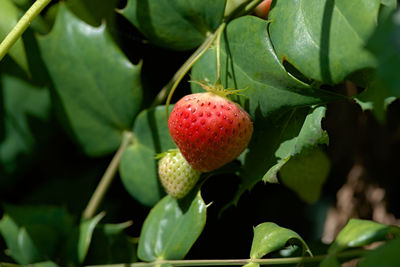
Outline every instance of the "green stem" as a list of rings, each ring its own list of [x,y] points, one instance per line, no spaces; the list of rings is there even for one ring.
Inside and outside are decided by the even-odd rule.
[[[49,4],[51,0],[37,0],[27,11],[1,43],[0,46],[0,62],[14,44],[21,36],[36,16]]]
[[[131,143],[133,139],[133,133],[126,130],[123,134],[123,138],[120,146],[109,165],[106,170],[98,185],[89,202],[86,208],[83,213],[82,217],[85,219],[89,219],[93,217],[102,201],[112,182],[118,169],[119,163],[123,153],[126,149]]]
[[[168,119],[168,108],[174,92],[180,82],[184,76],[190,69],[207,50],[212,44],[216,38],[225,27],[226,23],[222,23],[214,33],[208,38],[206,40],[193,55],[189,58],[188,63],[185,67],[186,62],[183,66],[185,66],[184,70],[186,71],[182,72],[180,77],[175,82],[172,87],[170,93],[169,91],[168,97],[166,103],[166,113]]]
[[[214,34],[208,36],[201,46],[192,54],[178,70],[174,75],[173,77],[162,89],[158,94],[150,107],[154,107],[164,102],[168,95],[170,94],[171,90],[174,90],[182,79],[190,69],[193,65],[201,56],[207,49],[211,44],[214,39]]]
[[[296,257],[284,258],[262,259],[234,259],[212,260],[163,260],[152,262],[147,263],[143,262],[128,264],[95,265],[98,267],[141,267],[160,266],[163,264],[169,264],[173,266],[227,266],[244,265],[250,263],[255,263],[263,265],[273,265],[292,264],[312,262],[319,262],[323,260],[329,256],[335,256],[341,259],[360,257],[364,255],[370,251],[359,248],[358,250],[354,250],[342,252],[337,254],[327,255],[320,255],[312,257]]]
[[[212,44],[216,38],[220,39],[223,31],[228,21],[236,17],[250,13],[262,0],[248,0],[243,2],[243,4],[238,7],[234,7],[232,10],[228,11],[224,18],[225,22],[223,22],[213,34],[209,35],[206,39],[202,44],[188,59],[179,69],[175,74],[171,80],[162,89],[158,94],[153,102],[150,107],[154,107],[164,102],[166,98],[167,116],[168,118],[168,108],[173,94],[180,82],[186,74],[190,69],[206,51]],[[217,67],[221,68],[220,67],[220,57],[221,56],[217,55]],[[217,53],[220,53],[220,40],[218,40]],[[220,69],[217,73],[218,77],[220,77]]]
[[[186,61],[179,69],[175,74],[168,84],[164,86],[155,99],[151,106],[154,107],[164,102],[167,97],[166,107],[167,113],[168,118],[168,107],[170,103],[173,94],[180,82],[190,69],[207,50],[212,44],[215,39],[218,35],[220,31],[227,25],[223,22],[213,34],[209,35],[206,39],[202,44]]]
[[[218,32],[216,40],[216,48],[217,66],[217,79],[216,83],[221,83],[221,65],[220,60],[221,60],[220,56],[221,50],[221,37],[226,24],[222,24],[222,28]]]

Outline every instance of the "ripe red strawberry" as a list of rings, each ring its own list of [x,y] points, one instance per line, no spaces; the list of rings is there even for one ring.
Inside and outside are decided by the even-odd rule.
[[[184,158],[178,149],[174,149],[176,150],[171,150],[163,154],[158,164],[158,171],[161,182],[168,194],[175,198],[182,198],[187,195],[197,182],[201,174],[202,173],[192,168]]]
[[[220,88],[214,88],[201,84],[208,92],[187,95],[177,102],[168,120],[168,125],[171,136],[185,158],[193,168],[203,172],[208,172],[216,169],[237,158],[247,146],[251,138],[253,131],[253,125],[249,114],[238,105],[226,98],[228,92]]]

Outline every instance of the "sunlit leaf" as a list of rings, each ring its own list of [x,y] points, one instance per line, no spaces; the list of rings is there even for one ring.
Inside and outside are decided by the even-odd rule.
[[[145,261],[152,261],[166,259],[182,259],[187,253],[203,230],[206,220],[206,206],[199,193],[196,196],[190,195],[181,200],[174,199],[169,195],[165,197],[153,208],[144,222],[140,237],[138,252],[138,257]]]
[[[308,246],[302,238],[295,232],[289,229],[281,227],[275,224],[276,223],[267,222],[258,225],[254,229],[254,235],[250,253],[250,259],[261,259],[266,255],[272,252],[283,249],[290,245],[296,245],[301,247],[303,251],[303,254],[307,254],[312,255],[310,250]],[[250,264],[246,267],[255,266]]]
[[[395,226],[390,226],[367,220],[351,219],[346,226],[340,232],[330,247],[328,252],[339,252],[349,248],[359,247],[370,244],[373,242],[380,241],[387,239],[389,234],[393,234],[400,237],[400,228]]]
[[[287,61],[308,78],[324,83],[337,84],[355,71],[376,67],[376,62],[372,55],[364,48],[377,23],[380,6],[380,1],[362,0],[356,2],[344,0],[291,0],[289,1],[277,1],[269,14],[270,23],[269,30],[272,42],[276,50],[280,62]]]

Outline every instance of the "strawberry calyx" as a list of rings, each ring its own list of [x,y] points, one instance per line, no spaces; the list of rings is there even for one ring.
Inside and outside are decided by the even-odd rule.
[[[199,85],[205,90],[208,92],[215,94],[222,97],[227,98],[228,95],[242,95],[239,93],[248,89],[225,89],[221,83],[222,82],[218,81],[213,85],[206,82],[197,81],[193,80],[194,81],[189,81]]]
[[[154,158],[158,160],[159,159],[160,159],[169,154],[173,156],[175,156],[179,151],[180,150],[176,148],[174,149],[170,149],[166,151],[159,153],[156,154]]]

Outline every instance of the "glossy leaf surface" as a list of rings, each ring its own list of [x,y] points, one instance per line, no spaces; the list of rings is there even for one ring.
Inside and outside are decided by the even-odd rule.
[[[208,34],[214,32],[221,22],[224,12],[225,4],[225,0],[193,0],[189,1],[181,0],[129,0],[126,7],[122,11],[123,15],[145,35],[151,43],[160,46],[177,50],[188,50],[200,45],[204,40]]]
[[[61,3],[53,30],[49,35],[40,38],[40,46],[44,59],[54,83],[57,97],[61,103],[66,119],[65,126],[71,129],[78,143],[87,154],[93,156],[104,155],[115,151],[121,141],[123,130],[129,130],[140,107],[142,98],[140,75],[141,65],[133,66],[115,44],[105,29],[105,24],[96,29],[77,18]]]
[[[161,200],[151,211],[145,221],[141,232],[138,253],[138,257],[145,261],[152,261],[166,259],[182,259],[187,253],[202,231],[206,221],[206,206],[198,191],[197,195],[191,194],[180,200],[175,199],[168,195]]]
[[[228,25],[227,33],[221,45],[221,79],[225,88],[245,89],[242,93],[246,98],[235,99],[245,106],[252,117],[255,127],[254,134],[248,150],[240,157],[244,165],[241,173],[242,183],[235,199],[235,203],[242,193],[249,189],[264,177],[271,167],[277,164],[275,174],[271,171],[266,177],[275,177],[278,170],[290,154],[296,151],[283,149],[287,155],[275,155],[281,145],[294,140],[299,134],[303,126],[305,119],[312,109],[304,107],[342,99],[342,97],[320,89],[315,88],[300,81],[290,75],[279,61],[267,33],[267,22],[251,16],[247,16],[235,20]],[[212,48],[196,63],[192,72],[192,79],[202,81],[215,82],[216,72],[216,55],[215,48]],[[311,130],[306,133],[303,140],[310,138],[311,144],[304,144],[309,150],[313,146],[326,142],[326,133],[322,137],[308,136],[308,133],[314,135]],[[315,120],[319,127],[315,134],[319,136],[322,131],[320,127],[320,120]],[[197,86],[193,84],[192,91],[200,91]],[[320,110],[325,110],[321,106]]]
[[[120,173],[122,181],[127,191],[137,200],[141,203],[147,206],[153,206],[165,194],[163,189],[160,184],[158,176],[156,154],[163,152],[176,147],[170,136],[167,124],[166,114],[164,106],[160,106],[154,109],[144,111],[140,113],[135,122],[133,129],[135,136],[133,143],[124,153],[120,165]],[[172,105],[169,110],[172,110]]]
[[[272,42],[276,50],[280,62],[287,61],[308,78],[324,83],[336,84],[342,81],[349,75],[358,70],[376,67],[376,62],[372,55],[364,48],[369,37],[377,24],[380,6],[380,1],[362,0],[357,2],[344,0],[292,0],[288,1],[277,1],[269,14],[270,23],[269,30]]]
[[[94,230],[96,226],[104,216],[106,214],[102,213],[101,213],[91,219],[82,221],[79,226],[79,237],[77,246],[78,250],[78,259],[81,264],[84,260],[88,251],[91,241]]]
[[[392,234],[396,236],[400,236],[400,228],[395,226],[390,226],[378,223],[372,221],[355,219],[350,219],[346,226],[340,232],[330,247],[328,252],[339,252],[349,248],[359,247],[370,244],[373,242],[380,241],[387,239],[389,234]]]
[[[270,253],[284,248],[289,245],[297,245],[303,248],[303,254],[307,253],[312,255],[307,245],[301,237],[295,232],[289,229],[281,227],[274,223],[268,222],[267,223],[263,223],[254,228],[254,235],[250,255],[250,259],[260,259],[266,255]]]
[[[0,42],[3,40],[16,24],[19,18],[19,11],[18,9],[11,0],[0,0]],[[13,59],[25,72],[29,73],[28,61],[27,58],[24,46],[22,39],[18,39],[8,53]]]
[[[235,20],[228,25],[226,35],[221,45],[221,79],[225,88],[245,89],[242,93],[246,98],[241,100],[255,120],[269,116],[273,113],[278,111],[282,112],[295,107],[300,107],[328,102],[342,99],[342,97],[323,90],[314,88],[296,79],[288,73],[278,59],[267,33],[267,22],[261,19],[251,16],[246,16]],[[213,83],[216,79],[216,52],[214,46],[196,63],[192,72],[192,79],[200,81],[204,80]],[[194,91],[199,91],[199,86],[192,83]]]

